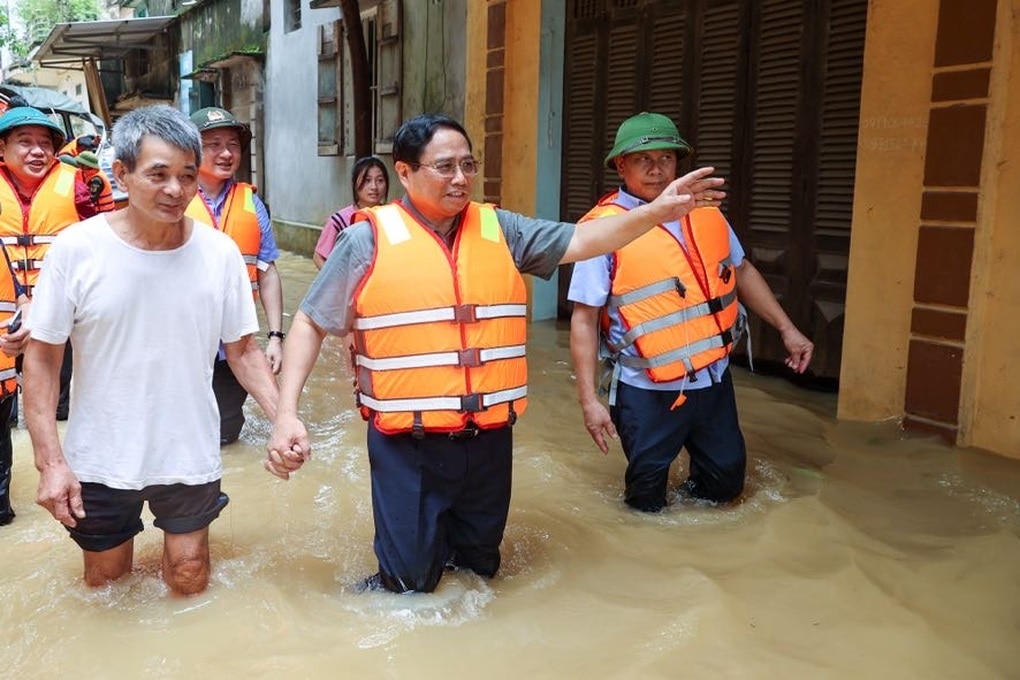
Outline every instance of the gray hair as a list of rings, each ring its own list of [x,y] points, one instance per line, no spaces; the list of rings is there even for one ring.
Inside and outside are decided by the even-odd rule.
[[[201,163],[202,151],[201,137],[196,127],[183,113],[168,105],[153,105],[134,109],[117,120],[113,128],[112,137],[115,158],[123,163],[129,172],[134,172],[139,157],[142,141],[145,136],[153,136],[180,150],[194,154],[196,166]]]

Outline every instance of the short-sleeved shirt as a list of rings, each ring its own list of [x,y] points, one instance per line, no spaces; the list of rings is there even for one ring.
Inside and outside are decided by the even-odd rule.
[[[333,213],[323,226],[315,247],[315,252],[325,259],[328,258],[335,244],[336,239],[340,232],[344,230],[351,225],[353,215],[359,207],[353,203]]]
[[[173,250],[143,251],[119,238],[103,214],[64,229],[50,247],[26,322],[33,340],[62,346],[70,337],[74,354],[71,413],[63,444],[66,459],[80,481],[98,483],[120,489],[139,489],[158,484],[203,484],[221,478],[218,410],[212,387],[213,359],[220,341],[233,342],[259,329],[246,266],[234,241],[218,230],[193,227],[187,241]]]
[[[359,222],[341,232],[329,257],[310,287],[299,308],[327,333],[342,336],[350,331],[354,321],[353,305],[355,292],[371,266],[375,250],[374,234],[368,222]],[[513,259],[519,271],[546,279],[552,276],[564,255],[576,228],[574,224],[527,217],[513,212],[497,209],[496,216]],[[423,225],[428,224],[406,197],[399,202]],[[459,217],[455,229],[459,228]]]
[[[260,243],[256,266],[261,271],[266,271],[270,265],[279,258],[279,252],[272,229],[271,220],[267,209],[257,192],[252,194],[256,215],[260,229]],[[211,197],[199,188],[199,195],[209,207],[214,218],[219,222],[231,187],[237,182],[228,179],[219,195],[215,197]]]
[[[594,307],[605,307],[611,288],[610,274],[613,258],[610,254],[575,263],[567,297],[570,301]],[[631,386],[652,390],[669,391],[700,389],[719,382],[729,362],[726,357],[695,373],[694,380],[686,379],[661,383],[653,382],[643,369],[620,366],[620,381]],[[730,253],[735,267],[740,267],[745,257],[745,252],[732,229],[728,225]],[[628,211],[646,202],[620,189],[616,203]],[[681,225],[678,220],[662,224],[686,248]],[[617,318],[610,326],[610,342],[619,342],[624,332]],[[632,345],[622,350],[625,355],[636,356],[636,348]]]

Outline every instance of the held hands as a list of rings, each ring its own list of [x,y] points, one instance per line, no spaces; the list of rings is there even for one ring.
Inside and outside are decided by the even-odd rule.
[[[595,398],[581,404],[585,426],[594,441],[604,455],[608,454],[608,444],[606,440],[607,436],[613,439],[617,439],[617,432],[606,407]]]
[[[655,200],[648,204],[659,223],[681,219],[697,207],[716,207],[727,194],[719,188],[724,185],[724,179],[710,176],[716,170],[712,167],[703,167],[689,173],[669,184]]]
[[[290,474],[296,472],[311,456],[311,450],[306,429],[299,419],[295,416],[277,416],[267,447],[267,458],[263,464],[265,469],[273,475],[285,480],[289,480]]]

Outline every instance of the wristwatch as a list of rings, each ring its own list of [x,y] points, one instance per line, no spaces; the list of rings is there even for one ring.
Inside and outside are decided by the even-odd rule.
[[[282,341],[285,339],[286,335],[283,331],[268,331],[267,336],[271,339],[275,337],[278,338]]]

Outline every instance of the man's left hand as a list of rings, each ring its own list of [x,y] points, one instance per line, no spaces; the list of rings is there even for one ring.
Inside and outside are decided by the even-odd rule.
[[[279,338],[274,337],[270,339],[265,351],[265,355],[273,374],[279,374],[282,367],[283,352],[282,343]]]
[[[798,374],[804,373],[811,361],[814,347],[812,342],[795,327],[791,327],[781,332],[781,337],[788,355],[785,364]]]

